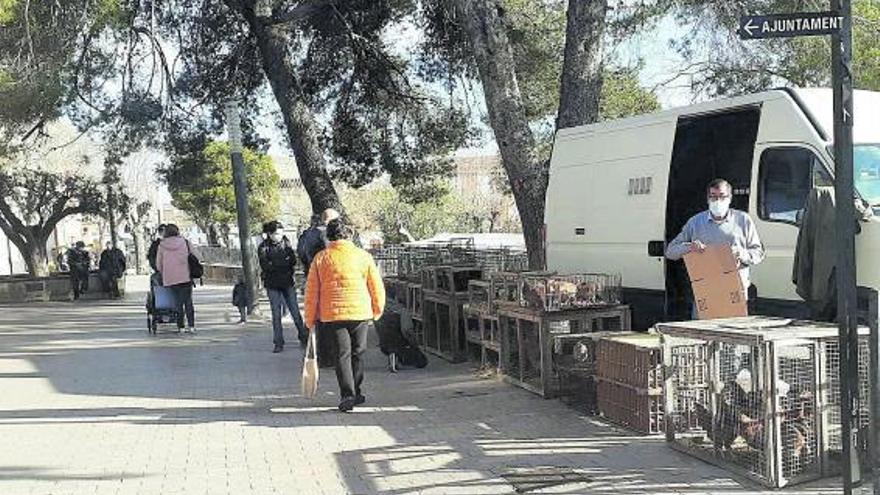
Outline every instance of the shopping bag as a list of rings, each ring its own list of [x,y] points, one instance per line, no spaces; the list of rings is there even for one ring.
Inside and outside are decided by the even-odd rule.
[[[315,332],[314,330],[309,333],[302,373],[301,389],[302,393],[305,397],[312,398],[316,396],[318,388],[319,368],[317,359],[316,340]]]

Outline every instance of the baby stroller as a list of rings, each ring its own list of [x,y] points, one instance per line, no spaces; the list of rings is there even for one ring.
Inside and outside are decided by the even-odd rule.
[[[155,272],[150,279],[150,291],[147,297],[146,306],[147,311],[148,333],[156,335],[159,324],[178,323],[179,316],[176,299],[173,291],[168,287],[162,286],[161,274]],[[178,327],[176,332],[180,333],[181,329]]]

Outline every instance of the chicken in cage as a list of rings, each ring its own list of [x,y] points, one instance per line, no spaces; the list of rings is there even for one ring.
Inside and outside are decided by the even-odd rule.
[[[520,301],[522,306],[547,311],[553,311],[609,305],[615,305],[620,303],[620,292],[621,280],[620,276],[603,274],[583,274],[539,276],[525,274],[521,277],[520,286]]]
[[[658,324],[658,329],[663,335],[664,363],[667,369],[666,384],[667,436],[675,447],[741,473],[769,486],[780,487],[829,475],[833,469],[827,463],[834,422],[826,403],[840,385],[834,382],[834,373],[825,370],[831,357],[822,341],[836,335],[837,328],[823,323],[782,321],[766,317],[750,317],[736,319]],[[775,321],[781,324],[776,327],[759,325]]]

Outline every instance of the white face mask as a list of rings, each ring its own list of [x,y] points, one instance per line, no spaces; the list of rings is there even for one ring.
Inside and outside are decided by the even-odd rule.
[[[709,209],[713,216],[717,218],[722,218],[726,216],[729,210],[730,206],[731,198],[725,198],[723,199],[709,200]]]
[[[281,242],[283,239],[283,233],[281,232],[276,232],[272,234],[271,237],[274,242]]]

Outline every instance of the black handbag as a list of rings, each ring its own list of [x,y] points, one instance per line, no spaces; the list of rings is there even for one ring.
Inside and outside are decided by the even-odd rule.
[[[202,279],[204,272],[204,268],[202,264],[198,258],[192,253],[189,242],[187,240],[188,258],[188,265],[191,279]]]

